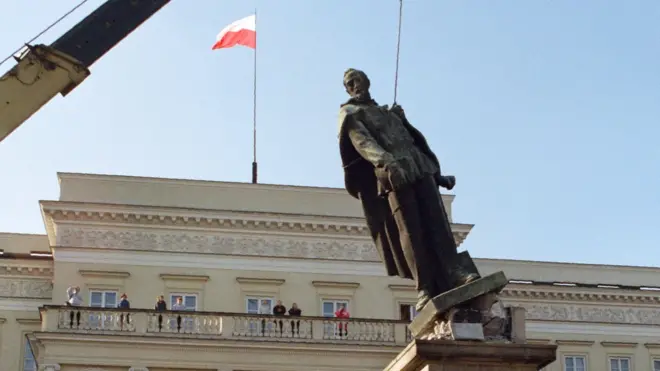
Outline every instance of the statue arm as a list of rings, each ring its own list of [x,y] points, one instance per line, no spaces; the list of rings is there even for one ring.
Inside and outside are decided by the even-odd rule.
[[[357,152],[366,160],[370,162],[375,168],[384,168],[393,161],[393,156],[382,148],[368,130],[363,123],[355,119],[347,121],[347,134]]]

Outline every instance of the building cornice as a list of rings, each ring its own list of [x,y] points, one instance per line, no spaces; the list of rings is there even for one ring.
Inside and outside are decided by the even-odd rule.
[[[317,288],[326,288],[349,289],[357,289],[361,284],[357,282],[351,282],[329,281],[312,281],[312,285]]]
[[[179,281],[195,281],[206,282],[211,278],[207,275],[199,275],[179,274],[172,274],[164,273],[159,275],[162,280]]]
[[[91,270],[79,270],[78,272],[81,276],[86,277],[90,277],[113,278],[126,278],[130,277],[130,272],[122,271],[113,271]]]
[[[635,342],[617,342],[605,341],[601,341],[600,343],[602,347],[606,347],[625,348],[636,348],[639,344]]]
[[[285,283],[284,279],[265,278],[243,277],[236,277],[236,281],[241,284],[252,284],[261,285],[280,286]]]
[[[42,213],[51,245],[57,245],[55,224],[80,225],[93,225],[101,227],[158,228],[181,229],[212,232],[217,231],[248,231],[252,233],[285,234],[293,234],[313,236],[326,236],[336,238],[355,238],[370,240],[364,219],[359,218],[287,214],[259,212],[250,212],[143,206],[51,201],[40,201]],[[461,245],[474,225],[460,224],[453,223],[452,227],[457,244]]]
[[[529,301],[533,302],[546,301],[581,302],[632,304],[660,304],[660,296],[651,294],[642,294],[638,291],[618,290],[598,291],[573,287],[558,290],[556,287],[541,287],[527,288],[513,285],[515,286],[508,286],[501,292],[500,296],[504,299],[519,301]]]

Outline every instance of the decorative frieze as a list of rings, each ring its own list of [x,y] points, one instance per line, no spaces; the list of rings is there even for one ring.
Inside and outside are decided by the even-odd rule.
[[[571,290],[565,289],[560,291],[551,289],[549,290],[538,286],[533,289],[523,289],[515,287],[508,287],[503,290],[500,297],[513,300],[523,300],[534,301],[538,300],[561,301],[594,302],[609,302],[639,304],[660,304],[660,296],[654,295],[643,294],[639,291],[623,290],[618,290],[615,292],[609,291],[586,291],[590,289],[575,288]]]
[[[373,243],[368,237],[358,238],[331,238],[267,235],[246,235],[237,233],[170,230],[117,230],[94,228],[60,226],[58,229],[57,246],[92,248],[150,251],[177,252],[211,254],[297,258],[377,262],[381,260]]]
[[[23,279],[0,277],[0,297],[20,298],[48,299],[52,298],[52,284],[50,280],[36,279]]]
[[[0,276],[17,276],[40,277],[51,277],[53,273],[52,267],[19,266],[17,265],[6,265],[0,265]]]
[[[645,325],[660,325],[660,309],[650,308],[637,308],[629,306],[623,307],[596,305],[577,305],[556,303],[525,303],[505,301],[505,305],[513,305],[525,308],[527,320],[538,321],[575,322],[589,323],[612,324]],[[494,312],[501,311],[497,303],[494,308]]]

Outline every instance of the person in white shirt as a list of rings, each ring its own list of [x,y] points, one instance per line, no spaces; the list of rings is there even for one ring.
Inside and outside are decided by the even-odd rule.
[[[187,309],[183,303],[183,298],[181,297],[177,297],[175,304],[172,306],[172,310],[175,311],[183,311]]]
[[[80,295],[80,287],[77,286],[73,287],[74,286],[67,288],[67,298],[66,305],[69,306],[82,306],[83,302],[82,298]]]

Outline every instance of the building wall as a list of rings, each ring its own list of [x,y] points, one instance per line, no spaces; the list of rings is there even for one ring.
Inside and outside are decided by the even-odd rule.
[[[43,236],[0,234],[0,247],[13,259],[0,259],[0,365],[0,370],[22,370],[23,333],[41,329],[37,307],[43,304],[63,304],[68,286],[81,286],[85,303],[90,303],[90,291],[111,291],[128,294],[133,308],[153,308],[156,295],[196,294],[198,311],[244,313],[247,297],[272,297],[288,306],[296,301],[307,316],[320,316],[322,299],[347,300],[353,318],[398,319],[400,303],[414,303],[417,295],[410,281],[386,276],[361,217],[360,205],[341,190],[333,189],[74,174],[60,174],[61,200],[41,202],[47,235]],[[533,342],[559,344],[558,361],[547,367],[547,371],[564,370],[565,357],[584,357],[588,371],[608,370],[608,357],[629,357],[634,370],[652,370],[652,360],[660,355],[660,318],[658,291],[642,289],[659,281],[660,269],[507,260],[475,259],[483,275],[503,270],[512,281],[502,294],[503,303],[526,307],[528,338]],[[390,347],[361,346],[349,352],[335,343],[314,345],[253,342],[236,343],[283,360],[269,370],[287,370],[284,359],[296,353],[301,365],[316,362],[316,369],[381,369],[406,342]],[[50,357],[61,357],[74,351],[65,371],[87,369],[78,363],[110,352],[101,339],[72,342],[68,334],[40,334]],[[224,350],[207,354],[209,364],[223,361],[227,369],[260,369],[258,356],[238,357],[228,351],[235,340],[229,340],[211,342],[199,347],[222,346]],[[135,343],[113,344],[118,355],[103,366],[105,370],[126,369],[146,354],[135,351]],[[189,350],[172,335],[170,347],[163,346],[149,357],[189,357]],[[453,223],[454,232],[458,244],[467,237],[472,225]],[[32,259],[29,252],[51,250],[52,261]],[[172,363],[151,364],[151,371],[177,368]],[[445,197],[445,204],[449,210],[454,197]],[[334,354],[326,360],[320,354]]]

